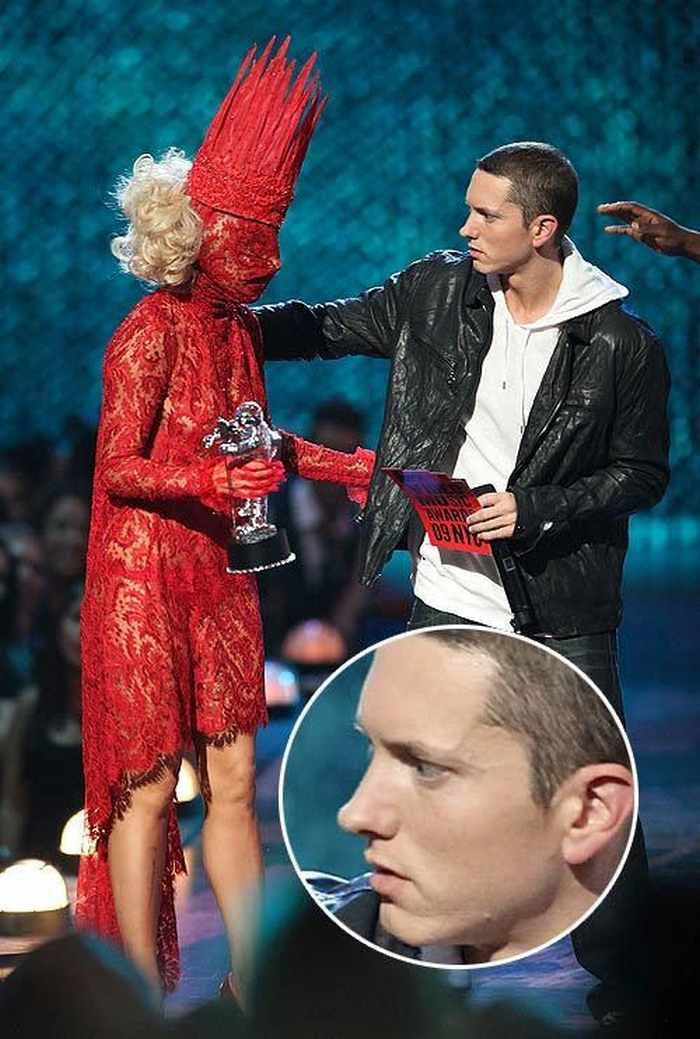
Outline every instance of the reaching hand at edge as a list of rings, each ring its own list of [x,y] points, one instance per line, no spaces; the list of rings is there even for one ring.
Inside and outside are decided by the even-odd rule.
[[[608,233],[628,236],[645,245],[654,251],[671,256],[682,256],[700,263],[700,232],[681,226],[666,215],[643,204],[631,200],[600,204],[597,208],[599,213],[616,217],[625,222],[621,224],[605,226],[604,230]]]

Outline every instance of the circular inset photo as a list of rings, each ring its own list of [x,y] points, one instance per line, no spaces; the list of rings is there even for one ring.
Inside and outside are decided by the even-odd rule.
[[[286,846],[299,877],[319,906],[350,934],[387,954],[435,968],[478,968],[527,956],[563,937],[595,911],[618,877],[632,842],[637,804],[636,772],[629,742],[617,717],[590,679],[558,654],[524,637],[471,626],[451,626],[412,631],[385,641],[359,654],[331,676],[307,705],[294,728],[283,761],[280,783],[280,814]]]

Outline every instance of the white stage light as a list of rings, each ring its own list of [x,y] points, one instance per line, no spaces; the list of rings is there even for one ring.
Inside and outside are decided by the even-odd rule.
[[[56,935],[64,932],[70,925],[69,902],[65,883],[59,871],[49,864],[38,859],[28,859],[18,861],[0,873],[0,934],[11,935]]]
[[[178,776],[175,795],[176,801],[180,804],[193,801],[199,794],[200,790],[199,783],[197,775],[191,763],[183,757]]]
[[[73,856],[77,856],[81,855],[84,830],[84,825],[85,815],[84,810],[80,810],[69,818],[63,828],[61,835],[59,849],[62,854]]]

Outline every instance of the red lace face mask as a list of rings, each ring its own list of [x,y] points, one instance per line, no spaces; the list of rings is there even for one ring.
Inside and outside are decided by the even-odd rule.
[[[277,229],[269,225],[215,210],[200,204],[197,209],[204,222],[204,236],[196,264],[226,298],[239,302],[247,303],[252,302],[260,296],[274,275],[281,267]]]

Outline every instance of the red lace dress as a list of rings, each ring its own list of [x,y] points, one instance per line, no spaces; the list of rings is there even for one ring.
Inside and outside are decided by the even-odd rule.
[[[102,415],[99,429],[85,596],[81,622],[83,658],[83,733],[88,843],[79,870],[77,921],[111,938],[119,939],[107,864],[107,840],[114,821],[128,811],[133,789],[176,769],[181,751],[201,741],[221,747],[265,723],[262,637],[255,577],[225,573],[229,518],[210,509],[210,472],[222,456],[202,450],[201,441],[219,416],[232,416],[239,403],[253,399],[265,405],[259,332],[254,314],[243,305],[221,304],[196,287],[188,296],[160,290],[142,299],[117,330],[106,351]],[[171,990],[180,975],[173,897],[173,878],[184,866],[174,808],[170,812],[157,953],[164,984]],[[368,482],[372,453],[340,454],[289,436],[290,455],[300,475],[360,486]]]

